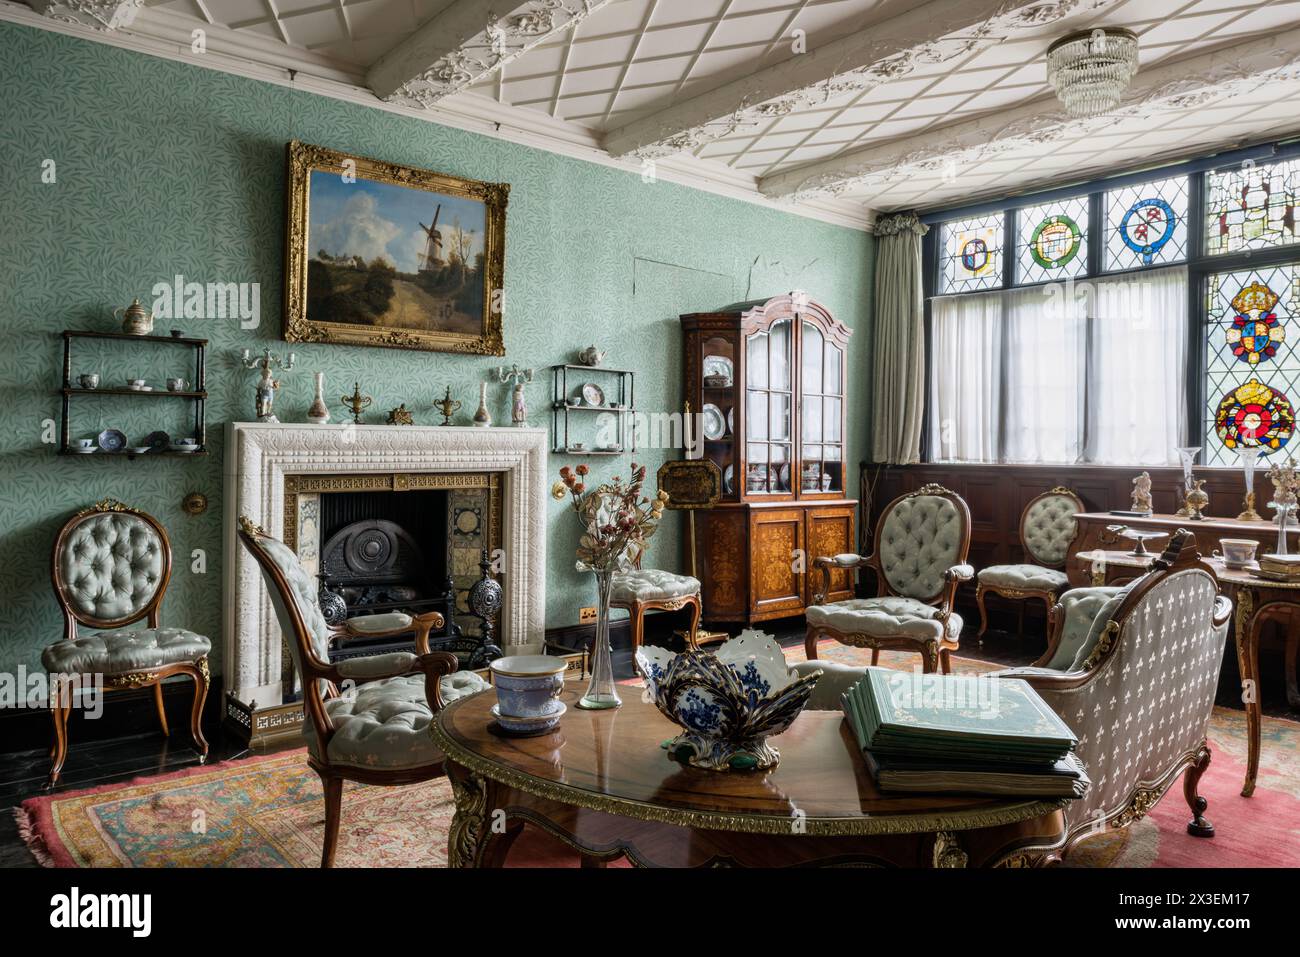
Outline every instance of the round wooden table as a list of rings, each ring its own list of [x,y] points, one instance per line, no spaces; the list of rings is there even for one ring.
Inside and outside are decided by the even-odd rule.
[[[562,693],[568,709],[555,731],[536,737],[512,737],[498,730],[489,710],[498,700],[491,690],[455,701],[438,715],[430,730],[445,754],[457,808],[449,834],[448,861],[452,867],[503,867],[510,845],[527,823],[541,828],[582,853],[584,866],[598,866],[625,854],[634,864],[649,866],[771,866],[858,864],[920,867],[1027,866],[1051,859],[1064,838],[1063,800],[926,795],[882,795],[874,784],[840,711],[804,711],[787,732],[772,740],[782,753],[778,767],[766,772],[716,772],[685,766],[671,759],[660,744],[678,732],[636,688],[624,688],[622,709],[590,712],[573,707],[582,690],[574,686]]]

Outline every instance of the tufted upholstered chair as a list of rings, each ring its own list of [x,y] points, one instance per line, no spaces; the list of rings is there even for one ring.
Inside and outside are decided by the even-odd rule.
[[[69,718],[73,706],[71,688],[75,682],[102,674],[105,692],[152,687],[162,732],[169,734],[162,696],[162,682],[173,675],[188,675],[196,682],[190,727],[202,764],[210,750],[200,726],[210,678],[208,663],[211,640],[181,627],[160,627],[160,607],[171,575],[172,555],[165,528],[151,516],[109,498],[74,514],[62,527],[53,546],[51,572],[55,593],[64,617],[64,638],[44,649],[41,662],[52,679],[50,701],[54,732],[48,786],[56,785],[67,755]],[[86,635],[80,634],[80,625],[98,630]],[[144,620],[145,628],[127,627]]]
[[[1203,817],[1208,803],[1197,792],[1199,780],[1211,761],[1206,732],[1215,697],[1231,607],[1229,599],[1220,596],[1216,574],[1197,554],[1194,535],[1180,529],[1149,573],[1122,588],[1084,588],[1065,592],[1054,615],[1051,648],[1034,666],[997,672],[997,676],[1025,678],[1080,738],[1076,750],[1093,783],[1086,797],[1066,807],[1067,837],[1061,855],[1082,838],[1134,822],[1146,814],[1185,770],[1184,794],[1193,814],[1187,830],[1195,836],[1212,837],[1214,827]]]
[[[924,671],[950,671],[950,654],[958,648],[963,619],[952,610],[958,584],[973,577],[974,571],[966,562],[972,532],[968,506],[956,493],[936,485],[927,485],[892,501],[881,514],[876,531],[876,552],[867,558],[856,554],[817,557],[813,566],[822,570],[822,587],[807,610],[806,656],[811,660],[817,659],[817,641],[827,636],[844,644],[872,649],[872,665],[877,663],[880,649],[900,649],[921,653]],[[877,597],[824,604],[834,568],[856,570],[869,567],[876,573]]]
[[[455,654],[428,651],[428,633],[444,623],[437,611],[418,616],[394,615],[356,619],[349,636],[399,634],[415,629],[418,655],[402,651],[329,663],[328,644],[334,635],[318,606],[318,581],[302,567],[294,551],[242,516],[238,537],[257,561],[294,663],[302,679],[309,765],[322,778],[326,815],[321,867],[333,865],[341,815],[342,792],[345,779],[376,785],[404,785],[434,778],[444,774],[444,757],[434,744],[428,729],[435,712],[454,699],[486,689],[489,683],[472,672],[461,671]],[[391,619],[389,630],[378,630],[375,618]]]
[[[980,638],[988,628],[985,597],[988,592],[1019,601],[1020,616],[1019,633],[1023,633],[1024,601],[1041,598],[1050,610],[1069,582],[1065,570],[1071,544],[1077,532],[1076,514],[1085,510],[1082,501],[1073,490],[1058,486],[1033,498],[1025,507],[1020,520],[1020,540],[1028,563],[991,566],[978,571],[976,598],[981,617]]]
[[[696,578],[660,570],[637,568],[614,574],[611,588],[610,607],[628,610],[634,652],[642,645],[645,612],[649,610],[671,611],[687,608],[692,616],[686,638],[690,648],[697,648],[698,625],[702,608],[700,596],[701,584]]]

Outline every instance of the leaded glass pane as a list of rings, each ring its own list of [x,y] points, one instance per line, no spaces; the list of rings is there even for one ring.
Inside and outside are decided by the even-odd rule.
[[[1256,165],[1248,162],[1239,167],[1207,173],[1206,226],[1206,253],[1211,255],[1284,246],[1297,241],[1296,211],[1297,196],[1300,192],[1300,159]]]
[[[1207,277],[1207,355],[1206,460],[1208,465],[1239,465],[1236,447],[1264,446],[1266,457],[1291,442],[1295,427],[1294,400],[1300,397],[1300,356],[1296,354],[1294,319],[1300,298],[1300,267],[1293,263],[1279,266],[1214,274]]]
[[[941,261],[940,293],[946,294],[999,288],[1003,283],[1004,214],[998,213],[988,216],[942,224],[940,237]]]
[[[1188,227],[1188,180],[1186,176],[1116,189],[1105,192],[1106,227],[1104,261],[1106,270],[1128,269],[1183,261],[1187,255]]]
[[[1087,269],[1088,197],[1083,196],[1022,208],[1017,213],[1016,269],[1015,283],[1022,284],[1059,280],[1085,275]]]

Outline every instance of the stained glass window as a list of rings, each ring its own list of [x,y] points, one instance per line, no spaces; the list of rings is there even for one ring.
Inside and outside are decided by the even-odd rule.
[[[943,294],[992,289],[1002,286],[1003,270],[1004,214],[997,213],[993,215],[943,224],[941,233],[942,267],[940,290]]]
[[[1111,270],[1137,268],[1183,261],[1187,254],[1188,181],[1186,176],[1132,186],[1127,186],[1107,191],[1104,195],[1106,226],[1104,250],[1104,269]]]
[[[1016,280],[1018,284],[1059,280],[1085,275],[1087,267],[1088,199],[1084,196],[1046,204],[1022,208],[1017,213]]]
[[[1293,160],[1267,164],[1245,163],[1241,166],[1206,174],[1206,252],[1211,255],[1284,246],[1297,241],[1297,204],[1300,193],[1300,161]]]
[[[1208,275],[1207,328],[1206,462],[1211,465],[1238,465],[1237,448],[1264,447],[1266,456],[1286,446],[1293,438],[1295,427],[1294,401],[1300,399],[1300,356],[1295,349],[1294,338],[1300,335],[1292,326],[1300,296],[1300,265],[1285,264],[1277,266]]]

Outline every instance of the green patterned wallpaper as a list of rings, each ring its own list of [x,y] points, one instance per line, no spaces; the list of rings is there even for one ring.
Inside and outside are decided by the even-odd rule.
[[[73,509],[110,495],[150,510],[169,528],[178,560],[162,619],[219,637],[221,612],[222,423],[252,417],[252,374],[236,366],[238,350],[280,346],[285,143],[294,138],[362,155],[512,185],[507,222],[504,362],[536,367],[539,379],[528,390],[534,424],[548,424],[549,375],[543,369],[593,341],[609,351],[607,363],[637,370],[637,403],[647,411],[676,409],[681,391],[678,314],[803,287],[854,329],[849,385],[859,409],[865,408],[872,241],[867,234],[506,142],[280,87],[7,23],[0,23],[0,332],[0,396],[0,543],[5,626],[0,642],[0,669],[38,666],[40,649],[60,635],[61,622],[48,580],[49,551],[58,525]],[[203,459],[124,460],[60,457],[42,439],[42,421],[57,418],[62,328],[115,328],[110,312],[180,273],[192,282],[260,282],[261,323],[247,331],[235,320],[163,321],[210,339],[208,435],[213,454]],[[325,372],[328,398],[348,393],[355,378],[375,399],[368,422],[403,401],[423,424],[438,421],[430,405],[449,383],[466,420],[477,402],[477,385],[500,360],[370,348],[297,346],[298,366],[286,375],[276,408],[283,421],[301,421],[311,400],[312,371]],[[592,603],[595,587],[572,569],[575,528],[570,513],[552,503],[547,621],[552,627],[576,622],[579,605]],[[158,409],[170,403],[130,397],[85,399],[73,435],[120,427],[132,442],[154,428],[188,432]],[[73,372],[97,367],[106,379],[161,374],[137,349],[87,358]],[[679,567],[680,516],[670,515],[651,552],[663,567]],[[202,517],[185,517],[179,503],[189,491],[205,492],[212,506]],[[867,415],[852,415],[849,463],[865,449]],[[489,387],[495,421],[509,421],[507,386]],[[206,552],[206,569],[195,572],[190,557],[196,548]],[[595,459],[596,475],[612,473],[614,460]],[[668,452],[644,454],[652,473]],[[552,471],[576,458],[552,456]],[[51,159],[55,182],[42,181]]]

